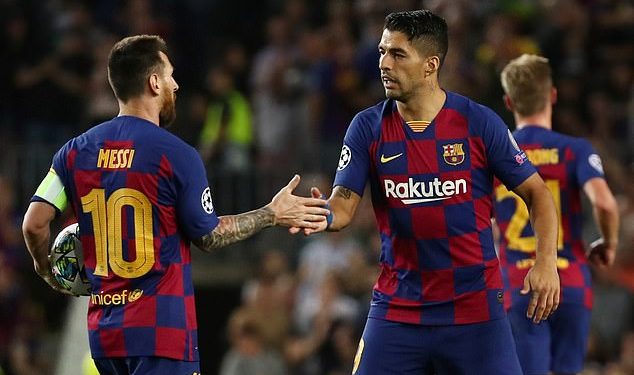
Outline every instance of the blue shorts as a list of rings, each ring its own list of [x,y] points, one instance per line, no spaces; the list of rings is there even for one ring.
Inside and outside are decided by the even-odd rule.
[[[518,356],[525,375],[541,375],[548,374],[552,371],[556,373],[578,373],[582,371],[584,366],[584,359],[588,340],[591,311],[584,306],[565,304],[560,305],[555,313],[551,315],[547,321],[535,324],[525,317],[529,298],[525,297],[518,300],[511,308],[508,315],[510,320],[518,352]]]
[[[93,359],[98,370],[101,375],[143,375],[147,374],[166,375],[200,375],[200,365],[198,361],[183,361],[160,357],[124,357],[120,358],[109,358]]]
[[[519,375],[521,371],[508,319],[506,318],[480,323],[450,326],[424,326],[387,321],[368,317],[354,363],[353,375],[385,375],[389,374],[410,375]]]

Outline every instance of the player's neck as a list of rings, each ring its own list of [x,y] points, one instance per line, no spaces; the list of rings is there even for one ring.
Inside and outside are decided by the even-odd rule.
[[[520,129],[526,126],[537,126],[542,127],[546,129],[552,129],[552,124],[551,115],[547,110],[527,116],[522,116],[515,113],[514,114],[515,121],[517,129]]]
[[[429,88],[423,93],[413,96],[406,102],[397,101],[397,108],[402,118],[406,121],[432,121],[443,107],[446,100],[446,93],[436,84],[430,88]]]
[[[148,103],[146,100],[133,98],[126,103],[119,101],[119,106],[120,110],[118,116],[132,116],[140,118],[156,124],[158,127],[160,123],[159,116],[159,112],[152,103]]]

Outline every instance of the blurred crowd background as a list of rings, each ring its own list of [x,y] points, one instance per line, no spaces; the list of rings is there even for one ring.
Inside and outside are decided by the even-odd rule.
[[[622,224],[620,246],[614,268],[595,272],[595,304],[586,375],[634,375],[634,43],[634,3],[630,0],[320,0],[116,0],[106,1],[52,0],[0,0],[0,374],[53,374],[69,299],[53,293],[35,274],[19,229],[29,198],[49,168],[52,155],[67,139],[117,114],[118,108],[106,78],[107,55],[112,45],[124,35],[156,33],[167,39],[178,85],[177,119],[171,130],[199,150],[207,166],[216,209],[220,215],[242,212],[266,203],[297,172],[304,178],[298,194],[308,195],[311,184],[329,192],[345,130],[353,114],[385,98],[379,78],[377,46],[385,16],[391,11],[427,8],[443,16],[449,24],[450,48],[441,76],[442,87],[467,96],[496,110],[513,129],[512,117],[503,107],[499,73],[506,62],[524,52],[542,54],[550,59],[560,96],[554,111],[554,130],[590,139],[603,158],[607,179],[619,202]],[[365,198],[352,226],[342,232],[305,238],[274,229],[210,255],[193,250],[202,373],[227,375],[254,374],[349,375],[377,270],[379,246],[371,204]],[[598,233],[590,224],[584,234],[590,242]]]

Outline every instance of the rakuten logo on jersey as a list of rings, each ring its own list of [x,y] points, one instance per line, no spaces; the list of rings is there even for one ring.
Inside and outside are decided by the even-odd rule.
[[[399,198],[403,204],[412,204],[436,201],[448,199],[461,194],[467,193],[467,181],[464,179],[442,181],[437,177],[430,181],[416,181],[410,177],[407,182],[400,182],[398,183],[388,179],[384,180],[384,189],[387,198]]]

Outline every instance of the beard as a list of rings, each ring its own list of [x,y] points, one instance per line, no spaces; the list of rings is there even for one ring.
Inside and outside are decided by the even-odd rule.
[[[175,95],[171,90],[165,89],[163,93],[163,100],[161,109],[159,115],[159,121],[161,127],[166,128],[170,126],[176,118]]]
[[[400,91],[390,90],[385,90],[385,94],[386,98],[391,99],[398,101],[405,102],[407,98],[407,95]]]

